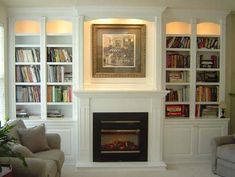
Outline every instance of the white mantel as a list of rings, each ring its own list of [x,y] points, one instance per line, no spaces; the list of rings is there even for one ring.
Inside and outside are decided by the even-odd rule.
[[[162,142],[163,122],[164,114],[164,101],[167,91],[159,91],[153,90],[143,91],[145,90],[137,91],[99,91],[95,90],[83,91],[77,91],[79,90],[73,92],[77,96],[79,104],[78,129],[78,148],[77,163],[77,167],[138,167],[136,168],[145,167],[153,167],[157,169],[166,169],[166,164],[162,160],[163,151],[162,148],[163,143]],[[93,143],[92,134],[93,116],[93,112],[148,112],[149,117],[148,140],[148,161],[146,162],[93,162],[92,157],[93,159],[92,141]]]

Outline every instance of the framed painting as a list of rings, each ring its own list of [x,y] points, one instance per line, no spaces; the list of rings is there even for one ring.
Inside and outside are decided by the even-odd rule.
[[[92,27],[92,76],[95,78],[108,78],[129,77],[140,78],[145,77],[145,67],[146,33],[146,24],[93,24]]]

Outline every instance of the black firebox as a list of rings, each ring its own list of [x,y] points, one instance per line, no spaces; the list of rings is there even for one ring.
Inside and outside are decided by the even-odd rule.
[[[119,113],[93,113],[93,162],[106,162],[129,161],[147,161],[148,137],[148,113],[140,113],[136,112],[132,113],[128,112],[129,113],[123,113],[117,112]]]

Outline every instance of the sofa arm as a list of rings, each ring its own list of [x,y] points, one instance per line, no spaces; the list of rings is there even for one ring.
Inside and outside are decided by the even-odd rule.
[[[24,166],[21,160],[15,157],[1,157],[0,160],[1,163],[10,164],[12,165],[12,169],[13,175],[15,177],[47,177],[46,174],[46,163],[44,160],[35,158],[25,158],[27,165],[27,167]]]
[[[47,133],[46,135],[49,147],[52,149],[60,149],[61,147],[61,139],[59,134],[53,133]]]
[[[234,139],[233,135],[227,135],[229,136],[224,136],[213,138],[211,142],[212,153],[211,154],[212,166],[212,170],[215,174],[216,173],[216,169],[217,159],[216,155],[217,153],[217,147],[222,145],[231,144],[235,143],[235,139]]]

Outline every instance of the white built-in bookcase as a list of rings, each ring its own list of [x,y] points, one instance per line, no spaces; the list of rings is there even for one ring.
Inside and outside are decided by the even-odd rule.
[[[165,41],[163,42],[165,46],[165,55],[163,61],[165,70],[164,73],[164,89],[171,91],[166,97],[165,106],[166,118],[189,119],[196,119],[219,118],[220,114],[219,103],[225,99],[224,85],[225,75],[225,57],[224,52],[225,48],[224,37],[225,37],[223,24],[221,20],[193,19],[194,18],[188,20],[182,19],[167,19],[165,22]],[[181,109],[182,113],[180,115],[178,110]]]
[[[16,118],[16,112],[20,109],[26,109],[29,113],[31,119],[54,119],[48,117],[48,113],[52,110],[60,110],[64,120],[72,120],[73,118],[74,109],[72,89],[74,86],[74,60],[76,60],[74,49],[74,25],[74,18],[53,18],[39,17],[37,18],[10,18],[9,22],[10,28],[10,48],[9,52],[11,73],[10,74],[10,78],[12,84],[11,91],[11,118]]]

